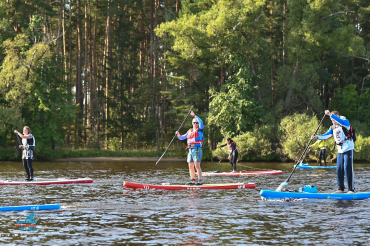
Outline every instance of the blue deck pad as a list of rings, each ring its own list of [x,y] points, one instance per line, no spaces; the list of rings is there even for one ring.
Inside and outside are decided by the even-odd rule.
[[[361,200],[370,198],[370,192],[363,192],[347,194],[348,193],[318,193],[296,192],[285,192],[279,191],[261,190],[260,195],[265,198],[268,199],[320,199],[341,200]]]

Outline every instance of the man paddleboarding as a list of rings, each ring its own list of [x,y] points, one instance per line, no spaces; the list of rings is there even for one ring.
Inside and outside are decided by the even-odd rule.
[[[350,138],[348,132],[352,129],[348,119],[347,120],[344,116],[340,116],[337,111],[333,111],[325,110],[326,115],[330,116],[331,120],[333,124],[325,134],[316,136],[315,135],[311,136],[311,139],[325,140],[333,136],[337,146],[338,151],[337,160],[337,180],[338,190],[334,193],[343,193],[345,188],[344,183],[344,176],[346,176],[348,187],[348,193],[355,193],[354,180],[353,164],[354,152],[354,143],[352,138]]]
[[[202,171],[200,165],[202,157],[203,137],[204,129],[204,125],[202,120],[191,110],[190,114],[195,118],[192,121],[193,128],[189,129],[186,134],[182,135],[177,131],[176,134],[179,140],[183,140],[187,139],[187,149],[189,149],[187,160],[189,164],[189,169],[191,181],[188,185],[202,185]],[[199,182],[195,183],[195,168],[196,168],[198,176],[198,181]]]

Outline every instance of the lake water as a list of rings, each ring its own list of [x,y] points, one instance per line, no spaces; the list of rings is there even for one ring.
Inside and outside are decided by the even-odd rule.
[[[0,245],[120,245],[146,244],[151,245],[193,245],[197,244],[212,245],[286,245],[309,244],[336,245],[369,244],[370,234],[370,200],[350,201],[320,200],[263,201],[258,193],[262,189],[275,190],[289,175],[293,168],[294,163],[238,163],[240,170],[261,170],[278,169],[283,171],[283,175],[235,177],[203,177],[203,183],[226,183],[237,182],[256,183],[256,189],[236,190],[204,190],[190,191],[132,190],[122,187],[123,181],[157,184],[163,183],[182,184],[189,181],[187,164],[183,162],[160,162],[156,167],[154,162],[34,162],[35,177],[41,178],[80,177],[94,178],[94,182],[90,184],[79,184],[36,186],[0,186],[0,206],[60,204],[62,209],[39,211],[17,211],[1,212]],[[330,192],[336,190],[336,170],[301,170],[297,169],[291,179],[288,188],[296,189],[310,183],[316,185],[319,192]],[[1,172],[0,179],[7,180],[23,179],[25,175],[21,162],[0,162]],[[355,183],[358,191],[370,191],[370,164],[355,164]],[[24,220],[33,213],[37,222],[35,231],[21,231],[16,225],[17,220]],[[203,162],[202,167],[203,171],[230,171],[230,165],[225,162]]]

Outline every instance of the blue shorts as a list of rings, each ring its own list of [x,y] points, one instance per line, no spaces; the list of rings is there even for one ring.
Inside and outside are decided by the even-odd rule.
[[[202,148],[200,147],[196,147],[194,148],[190,148],[188,154],[187,161],[188,163],[195,162],[201,162],[202,156]]]

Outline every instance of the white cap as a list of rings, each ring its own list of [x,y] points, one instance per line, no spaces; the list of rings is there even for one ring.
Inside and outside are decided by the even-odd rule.
[[[193,122],[198,122],[198,120],[194,117],[192,121]]]

